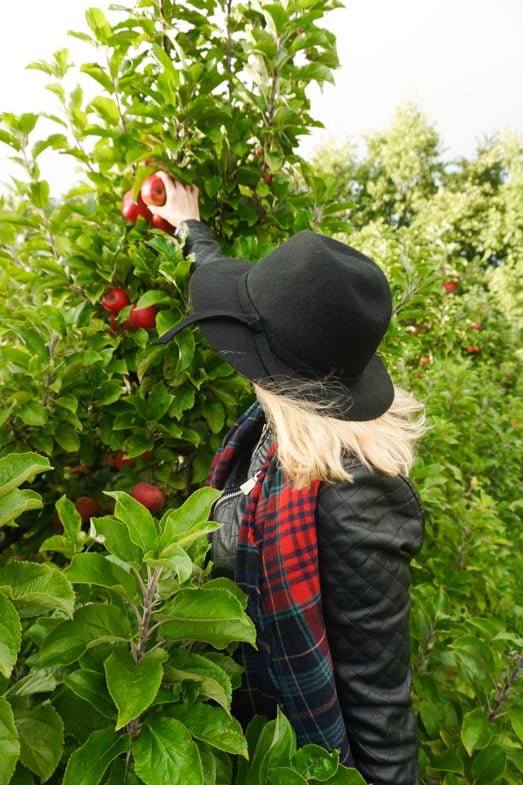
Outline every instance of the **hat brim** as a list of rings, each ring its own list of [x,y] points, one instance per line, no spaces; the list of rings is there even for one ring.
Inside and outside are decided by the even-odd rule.
[[[334,403],[332,415],[340,419],[363,421],[377,418],[389,409],[394,399],[394,389],[393,384],[380,358],[375,354],[357,379],[338,378],[331,384],[327,383],[321,387],[310,385],[311,377],[292,368],[275,354],[271,353],[269,370],[255,332],[246,324],[238,320],[218,317],[205,319],[200,322],[201,330],[216,352],[229,364],[246,377],[260,385],[269,387],[277,382],[279,390],[288,380],[290,394],[294,393],[298,382],[304,383],[301,387],[302,398],[318,403]],[[241,259],[223,258],[199,266],[191,276],[190,291],[194,315],[201,311],[216,309],[244,311],[239,291],[254,263]]]

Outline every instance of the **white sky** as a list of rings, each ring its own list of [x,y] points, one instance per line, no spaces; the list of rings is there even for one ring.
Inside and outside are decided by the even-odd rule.
[[[398,103],[407,98],[414,99],[436,124],[450,157],[473,154],[477,140],[486,134],[506,128],[523,132],[523,0],[346,0],[345,7],[329,15],[325,24],[336,32],[341,65],[336,74],[336,86],[327,85],[322,95],[315,87],[311,91],[313,116],[322,120],[326,127],[326,132],[317,131],[301,145],[306,156],[320,140],[357,136],[365,131],[381,129],[388,124]],[[94,4],[107,12],[109,0],[1,0],[0,19],[0,111],[52,111],[56,108],[55,99],[42,88],[48,78],[37,71],[23,69],[31,60],[48,59],[57,48],[70,48],[73,61],[81,63],[93,58],[94,51],[66,34],[68,29],[85,30],[84,10]],[[53,192],[68,187],[73,177],[71,160],[53,155],[51,168],[42,174],[50,179]],[[15,171],[7,159],[8,148],[0,143],[0,182]]]

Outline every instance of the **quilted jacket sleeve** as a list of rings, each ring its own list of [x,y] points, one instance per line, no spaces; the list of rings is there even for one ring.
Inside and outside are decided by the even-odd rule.
[[[355,481],[321,485],[316,513],[323,609],[339,697],[356,766],[364,777],[374,785],[418,785],[416,724],[410,701],[409,630],[408,615],[409,611],[410,559],[420,548],[423,535],[423,511],[413,486],[404,477],[386,477],[370,473],[360,467],[349,467]]]

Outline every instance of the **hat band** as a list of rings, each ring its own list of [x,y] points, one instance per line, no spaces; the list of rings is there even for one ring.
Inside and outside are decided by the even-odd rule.
[[[192,314],[186,317],[171,328],[165,333],[157,339],[152,342],[153,345],[165,344],[186,327],[193,323],[215,318],[230,318],[244,323],[255,332],[262,330],[262,319],[257,313],[248,313],[218,309],[207,309]]]

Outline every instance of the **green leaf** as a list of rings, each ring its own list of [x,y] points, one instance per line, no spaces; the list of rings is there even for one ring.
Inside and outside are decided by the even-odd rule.
[[[202,765],[197,746],[192,739],[189,731],[183,724],[174,718],[166,717],[159,717],[146,723],[143,727],[140,735],[133,745],[133,751],[136,774],[148,785],[204,785]]]
[[[75,694],[83,700],[89,703],[99,712],[104,716],[114,720],[116,712],[115,707],[108,693],[106,681],[103,675],[97,671],[81,668],[65,676],[64,682]]]
[[[174,640],[204,641],[219,649],[223,649],[230,643],[236,641],[245,641],[255,645],[256,631],[252,622],[245,613],[239,600],[227,590],[217,589],[213,592],[202,589],[182,589],[174,598],[163,607],[162,616],[166,616],[170,619],[163,627],[163,634],[168,638]]]
[[[193,563],[186,551],[177,544],[174,543],[163,549],[159,557],[146,557],[145,562],[155,567],[166,567],[176,573],[179,583],[182,584],[189,580],[192,574],[193,568]]]
[[[78,543],[78,537],[81,531],[82,523],[81,517],[73,502],[63,495],[56,503],[55,507],[61,522],[64,528],[65,535],[74,546]]]
[[[114,515],[126,525],[132,542],[140,547],[144,553],[155,549],[158,541],[155,522],[149,511],[139,502],[126,493],[119,491],[114,491],[105,493],[116,500]]]
[[[34,616],[47,609],[60,610],[72,617],[74,605],[74,594],[73,587],[63,573],[58,569],[45,564],[39,564],[31,562],[11,562],[0,568],[0,588],[12,601],[21,616]]]
[[[269,776],[269,780],[270,785],[307,785],[307,780],[295,770],[288,767],[283,767],[279,766],[270,769]]]
[[[174,681],[195,680],[199,682],[200,696],[214,700],[226,710],[230,711],[232,692],[231,679],[224,669],[204,655],[195,653],[181,648],[173,651],[170,656],[169,663],[165,668],[165,676],[168,681]]]
[[[475,749],[480,749],[486,745],[490,737],[487,717],[481,708],[477,708],[464,715],[461,731],[461,740],[470,757]]]
[[[19,617],[13,605],[4,595],[0,593],[0,672],[4,677],[8,679],[16,662],[21,643],[21,625]]]
[[[205,591],[214,591],[217,589],[223,589],[233,594],[241,605],[244,610],[247,608],[248,598],[246,594],[234,580],[223,576],[220,577],[209,579],[200,588]]]
[[[106,550],[114,556],[124,562],[140,567],[142,563],[144,554],[142,549],[131,541],[127,526],[116,518],[112,516],[105,516],[96,519],[92,525],[95,535],[103,537]]]
[[[523,706],[511,706],[508,711],[508,715],[513,729],[516,734],[520,740],[523,741]]]
[[[80,748],[73,751],[69,759],[65,772],[62,785],[98,785],[109,765],[114,759],[129,751],[131,744],[131,739],[127,734],[117,735],[112,728],[94,731]]]
[[[110,125],[117,125],[120,119],[120,113],[116,104],[111,98],[103,96],[97,96],[89,104],[88,109],[93,108],[102,119]]]
[[[206,529],[211,508],[215,501],[220,497],[222,492],[211,488],[201,488],[192,493],[180,507],[174,510],[169,510],[160,521],[160,533],[159,546],[160,550],[174,543],[178,544],[184,547],[198,537],[208,533]],[[208,531],[213,531],[220,526],[216,524],[209,524],[212,528]]]
[[[38,493],[30,490],[20,490],[16,489],[0,498],[0,526],[10,524],[15,521],[23,513],[32,509],[41,509],[43,505],[41,497]]]
[[[14,718],[20,741],[20,759],[24,765],[44,782],[53,774],[60,760],[64,743],[64,731],[62,719],[52,705],[44,704],[28,709],[15,709]]]
[[[136,662],[129,651],[121,649],[111,654],[104,664],[108,689],[118,709],[118,717],[116,728],[118,730],[141,714],[151,705],[155,698],[163,678],[163,669],[162,664],[167,658],[166,652],[160,649],[145,654]]]
[[[216,748],[235,755],[240,755],[248,759],[247,745],[240,723],[225,710],[221,707],[202,703],[197,703],[191,705],[183,704],[171,706],[165,709],[166,715],[179,720],[188,728],[194,737]]]
[[[31,184],[30,190],[32,203],[37,207],[41,209],[46,207],[49,201],[49,195],[50,191],[48,181],[38,181]]]
[[[48,422],[48,411],[42,404],[37,401],[28,401],[19,408],[17,412],[18,416],[29,426],[40,427],[44,425]]]
[[[104,44],[107,44],[112,35],[112,29],[108,21],[103,12],[99,8],[91,7],[86,10],[85,15],[87,23],[89,27],[99,41]]]
[[[471,773],[474,780],[474,785],[488,785],[496,780],[503,775],[506,767],[506,752],[501,746],[490,745],[484,749],[474,758],[471,768]]]
[[[79,451],[80,447],[80,438],[78,434],[71,425],[61,422],[59,428],[53,435],[56,442],[67,452],[74,453]]]
[[[10,696],[21,697],[41,693],[50,692],[54,690],[58,683],[53,672],[46,669],[37,669],[30,672],[25,676],[12,684],[8,692]]]
[[[367,785],[367,783],[359,772],[353,768],[347,768],[341,765],[340,765],[335,775],[327,780],[325,781],[325,785]]]
[[[331,753],[319,746],[314,744],[306,744],[297,751],[292,760],[293,766],[307,779],[315,779],[320,782],[324,782],[333,776],[337,771],[339,764],[339,755],[338,751]]]
[[[0,759],[3,763],[0,767],[0,785],[8,785],[17,763],[20,753],[20,744],[11,707],[7,701],[2,697],[0,697]]]
[[[135,576],[99,553],[82,553],[74,556],[70,566],[63,572],[72,583],[102,586],[113,589],[132,599],[138,595],[138,588]]]
[[[5,495],[25,482],[32,482],[37,474],[50,470],[52,467],[47,458],[32,452],[26,453],[13,453],[7,456],[0,458],[0,497]]]
[[[53,704],[63,719],[66,736],[75,738],[82,745],[94,730],[113,728],[114,724],[114,717],[110,719],[104,716],[99,712],[89,703],[80,698],[69,689],[65,689],[57,694],[53,699]]]
[[[273,767],[284,766],[291,766],[291,761],[296,751],[296,735],[290,723],[283,713],[278,709],[276,719],[269,722],[264,726],[255,741],[255,747],[250,766],[245,779],[246,785],[255,785],[269,781],[270,773]],[[248,742],[251,749],[252,742],[252,737]],[[298,774],[304,774],[298,770]]]
[[[116,641],[129,641],[132,635],[130,625],[128,620],[117,606],[109,606],[102,604],[94,603],[80,608],[75,612],[73,620],[63,622],[53,629],[43,641],[40,651],[40,660],[43,665],[65,665],[73,662],[83,655],[87,649],[105,642]]]

